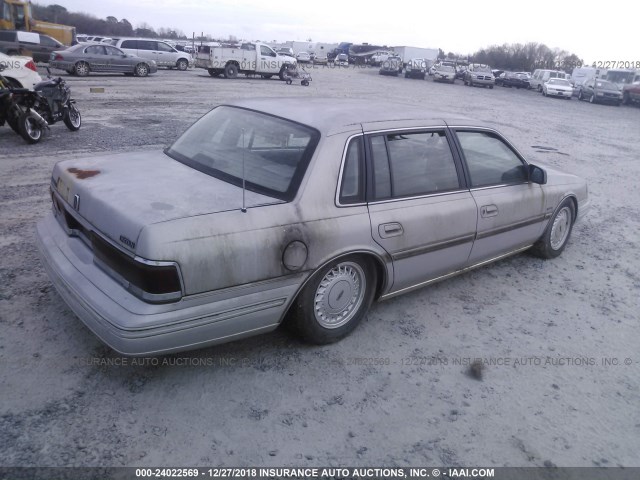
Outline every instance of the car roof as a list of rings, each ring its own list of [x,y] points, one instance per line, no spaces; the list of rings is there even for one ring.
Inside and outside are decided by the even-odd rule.
[[[362,99],[324,98],[318,97],[301,99],[297,97],[285,98],[277,97],[275,98],[254,98],[237,100],[224,105],[240,107],[258,111],[284,118],[315,128],[323,135],[329,135],[356,130],[361,130],[361,125],[366,125],[365,130],[372,130],[375,124],[379,124],[381,129],[391,128],[386,125],[396,124],[400,128],[416,126],[440,126],[444,125],[489,126],[480,122],[458,116],[452,116],[444,112],[431,110],[427,107],[384,101],[374,101]]]

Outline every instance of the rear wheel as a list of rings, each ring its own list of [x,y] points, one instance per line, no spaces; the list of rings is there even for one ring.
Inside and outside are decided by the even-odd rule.
[[[37,118],[31,110],[30,110],[21,114],[18,120],[18,126],[20,134],[25,141],[30,144],[34,144],[39,142],[43,134],[43,130]]]
[[[573,224],[575,217],[575,207],[572,199],[566,199],[561,204],[551,219],[543,235],[531,249],[532,253],[542,258],[549,259],[559,256],[565,248],[571,233]]]
[[[359,256],[351,256],[332,262],[315,274],[298,295],[289,313],[288,322],[292,329],[306,341],[317,344],[325,344],[337,341],[349,334],[365,316],[373,300],[377,283],[376,269],[366,258]]]
[[[84,77],[88,75],[90,71],[90,69],[89,64],[83,61],[80,61],[75,64],[74,70],[76,75],[80,77]]]
[[[188,61],[185,59],[179,59],[176,64],[177,69],[181,71],[183,71],[187,70],[188,66]]]
[[[63,120],[68,129],[72,131],[76,131],[80,129],[81,125],[81,115],[75,104],[71,103],[67,108],[63,117]]]
[[[237,78],[238,74],[238,68],[235,64],[231,63],[230,63],[225,66],[224,74],[225,78],[229,79],[233,79]]]

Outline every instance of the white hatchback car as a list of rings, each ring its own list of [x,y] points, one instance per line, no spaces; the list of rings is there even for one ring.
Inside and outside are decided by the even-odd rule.
[[[32,58],[21,56],[10,56],[0,53],[0,62],[5,68],[1,74],[15,87],[32,89],[38,83],[42,81],[42,79],[38,73],[36,65]]]

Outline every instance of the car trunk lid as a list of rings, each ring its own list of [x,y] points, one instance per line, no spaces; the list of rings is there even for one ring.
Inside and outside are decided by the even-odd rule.
[[[241,209],[243,200],[241,188],[193,169],[170,158],[161,151],[117,154],[90,159],[68,160],[58,163],[53,170],[52,186],[67,204],[66,208],[75,211],[93,227],[124,248],[135,252],[135,245],[142,229],[146,225],[187,217]],[[283,201],[246,190],[246,208],[278,203]]]

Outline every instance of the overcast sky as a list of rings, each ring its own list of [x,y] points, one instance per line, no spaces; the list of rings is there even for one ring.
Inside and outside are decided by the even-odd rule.
[[[156,29],[162,27],[179,29],[189,36],[203,32],[219,38],[234,35],[239,39],[277,41],[310,39],[323,42],[349,42],[438,48],[465,54],[493,44],[537,42],[574,52],[588,63],[596,61],[640,61],[640,50],[632,39],[638,28],[636,15],[625,15],[619,3],[601,4],[594,8],[583,2],[549,1],[536,2],[508,1],[485,1],[421,2],[398,0],[386,3],[335,0],[110,0],[34,0],[40,4],[61,4],[69,10],[90,13],[101,18],[111,15],[119,19],[126,18],[136,27],[144,21]]]

